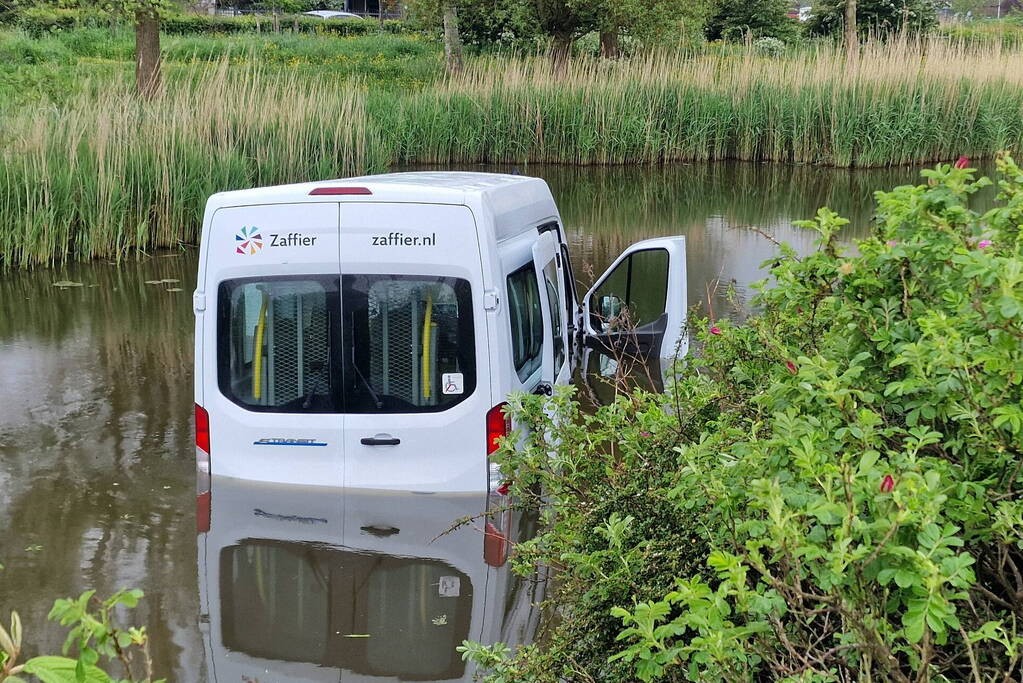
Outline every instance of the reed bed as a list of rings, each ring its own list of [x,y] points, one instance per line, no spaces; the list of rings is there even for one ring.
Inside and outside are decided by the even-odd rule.
[[[518,60],[484,59],[476,61],[462,76],[408,99],[396,151],[399,162],[536,161],[599,164],[727,159],[776,161],[844,166],[887,166],[980,155],[1018,146],[1023,139],[1023,50],[1010,50],[998,45],[970,49],[961,42],[934,40],[866,44],[860,57],[849,62],[832,46],[821,46],[779,59],[760,57],[750,50],[742,54],[654,54],[623,62],[581,61],[560,68],[543,58]]]
[[[413,92],[367,89],[358,83],[303,78],[281,69],[221,62],[195,67],[173,79],[161,99],[141,104],[120,81],[107,88],[89,87],[61,106],[31,105],[0,117],[5,142],[0,157],[0,262],[18,265],[122,254],[195,241],[205,197],[220,190],[381,171],[394,164],[530,163],[617,164],[729,159],[777,161],[845,167],[887,166],[988,155],[1000,149],[1018,149],[1023,141],[1023,50],[934,39],[867,44],[853,61],[830,46],[801,50],[781,58],[765,58],[752,52],[651,54],[620,62],[585,60],[558,66],[545,58],[480,57],[459,76]]]
[[[205,198],[220,190],[358,173],[366,169],[385,169],[384,146],[367,120],[364,94],[357,88],[309,87],[294,77],[251,68],[237,69],[224,62],[172,83],[163,97],[151,103],[140,102],[126,87],[112,88],[101,97],[82,95],[65,107],[36,107],[19,111],[3,122],[10,136],[0,157],[0,214],[5,220],[0,232],[0,260],[19,265],[99,256],[116,257],[132,252],[196,241]]]

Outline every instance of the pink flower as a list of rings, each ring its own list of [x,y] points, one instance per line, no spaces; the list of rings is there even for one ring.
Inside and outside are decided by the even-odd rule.
[[[990,240],[984,239],[986,240],[981,240],[977,245],[979,249],[984,249],[993,245],[993,242]]]
[[[641,437],[646,438],[650,437],[651,433],[647,431],[641,431],[640,434]]]
[[[710,333],[714,335],[720,335],[721,333],[721,329],[715,326],[711,326],[709,330]]]
[[[969,160],[966,156],[961,156],[955,163],[955,168],[960,169],[964,169],[968,168],[969,164]]]
[[[790,360],[786,360],[786,366],[790,373],[797,374],[798,372],[797,366]]]
[[[895,481],[891,474],[887,474],[883,479],[880,485],[880,492],[885,493],[890,493],[894,489]]]
[[[889,240],[885,243],[890,247],[893,247],[898,245],[898,241],[896,240]]]

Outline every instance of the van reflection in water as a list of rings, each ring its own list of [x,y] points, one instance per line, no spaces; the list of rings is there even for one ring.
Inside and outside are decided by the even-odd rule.
[[[472,681],[475,666],[463,662],[456,648],[464,639],[515,644],[530,642],[536,631],[544,584],[540,576],[525,580],[510,573],[507,539],[524,540],[536,529],[530,517],[498,509],[504,496],[397,493],[277,485],[213,477],[209,531],[198,535],[200,614],[209,678],[216,681]],[[451,531],[457,520],[475,519]],[[482,517],[489,503],[496,514]]]

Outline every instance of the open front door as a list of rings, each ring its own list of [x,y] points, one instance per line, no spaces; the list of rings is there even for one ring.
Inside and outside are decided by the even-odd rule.
[[[558,242],[552,232],[544,232],[533,245],[533,261],[539,287],[544,332],[542,358],[541,387],[567,383],[570,377],[570,369],[568,361],[569,343],[567,328],[567,308],[565,302],[565,277],[562,265]]]
[[[689,347],[685,324],[687,300],[686,273],[686,254],[684,237],[679,236],[646,240],[632,245],[619,256],[584,297],[582,327],[588,345],[614,355],[626,354],[672,360],[685,356]]]

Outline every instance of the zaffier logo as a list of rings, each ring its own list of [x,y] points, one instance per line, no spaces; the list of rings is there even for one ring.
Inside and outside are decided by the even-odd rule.
[[[236,240],[237,244],[236,253],[254,255],[263,248],[263,238],[258,228],[254,226],[249,227],[242,227],[236,236]]]
[[[286,234],[269,233],[269,240],[264,240],[262,233],[254,225],[252,227],[242,227],[236,235],[236,253],[253,255],[260,251],[264,246],[268,248],[281,247],[308,247],[315,246],[318,236],[309,236],[294,232]]]

